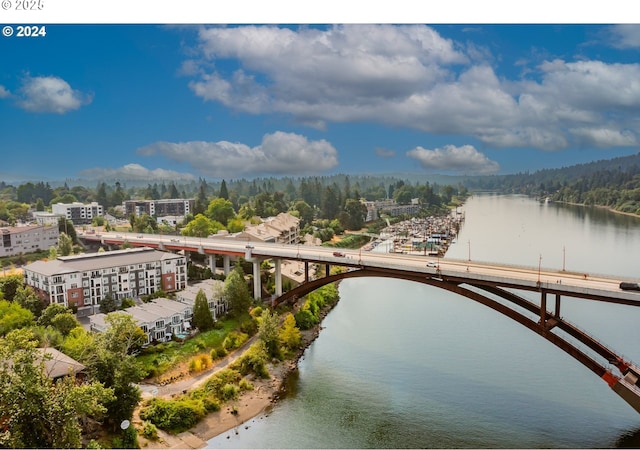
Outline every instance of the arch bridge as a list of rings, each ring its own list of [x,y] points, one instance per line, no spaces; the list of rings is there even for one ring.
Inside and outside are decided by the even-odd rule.
[[[640,412],[640,368],[561,317],[561,300],[562,296],[639,307],[640,303],[640,292],[620,289],[622,280],[636,286],[633,280],[547,269],[456,260],[429,258],[422,256],[377,253],[306,246],[229,241],[217,239],[107,233],[100,235],[80,235],[86,241],[99,241],[104,245],[122,245],[125,241],[134,246],[148,246],[163,250],[193,252],[209,256],[210,265],[215,269],[215,255],[223,255],[225,274],[229,271],[229,258],[241,256],[253,263],[254,273],[259,273],[260,263],[267,258],[275,262],[276,294],[271,303],[275,305],[300,298],[325,284],[352,277],[377,277],[403,279],[437,287],[460,295],[482,304],[528,328],[570,355],[602,379],[636,411]],[[297,260],[304,263],[305,271],[304,283],[286,292],[282,290],[281,260]],[[310,279],[309,264],[322,264],[326,268],[324,277]],[[539,303],[530,300],[512,290],[535,292],[539,297]],[[261,295],[260,277],[254,277],[254,297],[259,299]],[[342,272],[330,275],[330,266],[340,266],[344,268]]]

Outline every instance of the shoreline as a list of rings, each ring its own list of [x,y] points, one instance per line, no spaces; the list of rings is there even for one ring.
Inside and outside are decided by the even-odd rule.
[[[171,434],[158,428],[158,440],[150,440],[144,437],[141,432],[143,421],[136,415],[133,422],[138,430],[138,440],[141,448],[149,448],[166,449],[170,448],[193,449],[203,448],[207,446],[208,441],[226,433],[228,439],[232,434],[239,434],[241,427],[248,430],[250,421],[263,419],[269,415],[273,407],[281,397],[284,390],[287,377],[298,368],[298,364],[307,349],[319,335],[322,328],[322,322],[326,316],[335,306],[335,304],[322,311],[319,323],[309,330],[301,331],[303,342],[293,358],[274,364],[269,364],[268,368],[270,376],[266,379],[260,379],[253,376],[249,378],[254,386],[253,390],[242,393],[237,400],[230,401],[222,405],[219,411],[210,413],[195,426],[189,430],[178,434]],[[199,382],[193,379],[191,384],[186,390],[196,387]],[[178,394],[163,395],[170,399]],[[205,379],[214,374],[213,370]]]

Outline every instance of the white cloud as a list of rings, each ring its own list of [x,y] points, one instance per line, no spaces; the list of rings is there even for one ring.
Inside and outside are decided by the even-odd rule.
[[[491,160],[483,154],[479,152],[471,145],[465,145],[458,147],[451,145],[447,145],[442,148],[438,148],[429,150],[419,146],[407,152],[406,155],[418,161],[423,168],[430,170],[434,170],[453,171],[466,174],[488,174],[497,173],[500,168],[497,162]]]
[[[620,25],[615,25],[610,28],[612,42],[615,47],[622,48],[640,48],[640,26],[636,24],[618,24]]]
[[[570,132],[574,135],[582,146],[600,147],[601,148],[613,145],[622,146],[634,146],[638,145],[638,140],[636,135],[627,130],[621,130],[606,128],[593,128],[579,128],[571,129]]]
[[[162,169],[148,169],[138,164],[131,163],[115,169],[109,168],[94,168],[85,170],[80,173],[80,176],[92,179],[107,179],[151,181],[152,180],[190,180],[195,179],[194,175],[187,173],[183,173],[175,171]]]
[[[4,98],[8,98],[10,95],[10,93],[4,86],[0,85],[0,99]]]
[[[40,77],[32,77],[28,76],[24,80],[19,92],[18,106],[28,111],[42,113],[52,113],[63,114],[69,111],[79,109],[82,105],[90,103],[93,100],[91,96],[72,89],[70,85],[64,80],[60,78],[52,76]]]
[[[487,48],[470,43],[461,44],[442,37],[432,28],[421,25],[400,26],[382,25],[347,25],[321,29],[302,27],[295,29],[270,26],[249,26],[202,28],[199,34],[199,59],[191,54],[183,72],[193,74],[189,86],[196,95],[208,101],[218,102],[232,109],[253,114],[281,113],[289,115],[298,123],[320,129],[326,128],[326,123],[371,122],[395,127],[412,128],[429,133],[462,135],[475,138],[489,147],[531,147],[546,150],[560,150],[586,142],[584,133],[574,131],[589,128],[611,130],[595,139],[601,147],[633,145],[640,130],[634,120],[640,108],[640,64],[612,64],[595,60],[569,61],[551,60],[521,72],[522,79],[509,79],[496,73],[496,61]],[[639,27],[615,27],[620,40],[631,46],[640,41]],[[233,70],[225,74],[223,61],[233,61]]]
[[[163,156],[173,161],[186,162],[196,171],[206,176],[223,177],[234,177],[259,174],[292,175],[322,172],[336,167],[338,163],[337,151],[330,143],[324,140],[310,141],[305,137],[294,133],[276,132],[264,136],[260,145],[252,148],[245,144],[225,141],[212,142],[196,141],[179,143],[157,142],[138,149],[136,153],[146,156]]]

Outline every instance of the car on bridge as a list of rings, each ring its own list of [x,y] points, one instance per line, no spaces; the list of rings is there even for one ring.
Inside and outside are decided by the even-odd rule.
[[[344,252],[336,251],[334,251],[333,254],[333,256],[338,257],[344,257],[346,256]]]

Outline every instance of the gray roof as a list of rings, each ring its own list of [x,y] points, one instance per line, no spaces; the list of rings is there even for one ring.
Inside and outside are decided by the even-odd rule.
[[[55,379],[62,376],[69,375],[70,373],[75,375],[85,369],[85,366],[67,355],[55,349],[55,348],[48,347],[46,348],[40,348],[36,349],[42,354],[44,361],[45,371],[50,378]],[[52,355],[50,359],[45,359],[43,355],[47,354]]]
[[[142,264],[153,262],[160,260],[173,259],[180,256],[171,253],[159,251],[148,247],[134,248],[105,252],[91,253],[69,256],[62,256],[52,261],[37,261],[27,265],[24,269],[49,276],[68,273],[88,271],[120,266]]]

